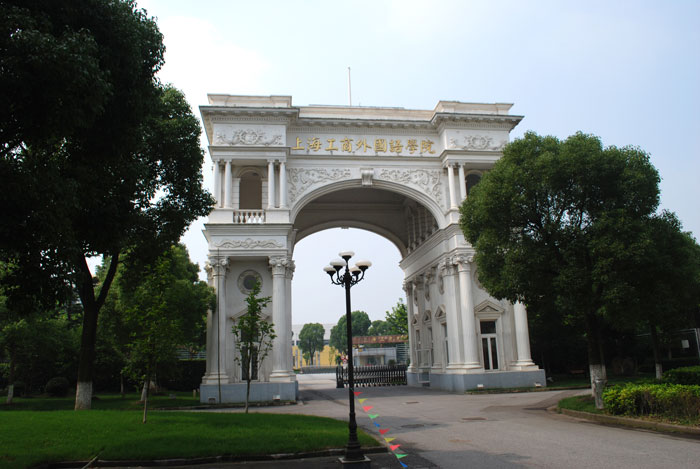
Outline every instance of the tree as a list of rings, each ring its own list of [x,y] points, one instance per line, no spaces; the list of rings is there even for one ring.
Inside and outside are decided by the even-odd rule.
[[[251,381],[256,378],[258,370],[271,349],[276,335],[272,324],[266,321],[261,315],[262,309],[268,305],[271,297],[257,297],[260,293],[260,282],[256,282],[246,299],[247,311],[234,324],[232,330],[236,339],[235,344],[238,354],[235,359],[241,365],[243,372],[243,378],[246,382],[245,413],[248,413]]]
[[[324,346],[324,336],[325,330],[322,324],[318,323],[309,323],[304,325],[299,335],[299,347],[302,351],[304,357],[309,364],[313,365],[313,358],[316,352],[322,350]]]
[[[390,326],[387,321],[381,320],[376,320],[371,322],[371,325],[368,330],[367,333],[368,336],[373,336],[390,335]]]
[[[469,242],[474,246],[480,281],[493,296],[523,303],[559,318],[570,315],[583,326],[586,333],[590,373],[597,404],[602,407],[598,383],[606,378],[600,335],[600,323],[627,302],[634,293],[633,281],[638,265],[636,256],[645,222],[657,207],[659,198],[659,177],[647,154],[636,148],[603,147],[598,137],[577,133],[563,142],[553,137],[543,137],[530,132],[504,147],[503,156],[482,179],[461,207],[461,226]]]
[[[660,214],[650,217],[644,230],[643,249],[639,249],[639,262],[640,266],[634,279],[636,293],[633,297],[634,302],[633,306],[619,315],[624,321],[632,324],[642,322],[650,334],[656,374],[656,379],[661,380],[663,371],[659,349],[659,334],[687,327],[692,323],[692,315],[700,304],[700,246],[690,234],[682,232],[682,225],[674,213],[665,211]],[[624,312],[631,313],[624,316]]]
[[[347,342],[347,320],[345,315],[342,315],[337,324],[331,330],[329,345],[342,353],[347,354],[348,345]],[[358,336],[366,336],[371,323],[368,314],[362,311],[351,311],[352,333],[353,337]]]
[[[138,381],[143,383],[145,391],[143,397],[144,406],[143,423],[147,421],[148,400],[150,384],[154,379],[157,368],[167,362],[175,361],[178,347],[190,340],[198,325],[205,321],[207,310],[214,306],[215,296],[211,288],[204,282],[198,279],[198,266],[190,261],[186,248],[182,245],[175,245],[166,251],[154,262],[135,271],[126,269],[119,279],[120,298],[125,327],[130,333],[127,360],[127,368],[131,376]]]
[[[75,409],[90,409],[98,316],[112,284],[122,254],[129,251],[134,261],[147,264],[177,240],[192,221],[209,213],[214,200],[201,186],[202,151],[199,146],[200,127],[180,91],[160,84],[154,75],[163,64],[163,39],[154,21],[127,0],[75,0],[64,2],[14,0],[3,2],[0,64],[3,106],[7,111],[0,122],[0,178],[7,184],[0,195],[3,222],[0,226],[0,257],[13,267],[5,279],[12,288],[8,300],[18,306],[23,296],[36,295],[50,308],[67,298],[73,285],[77,288],[83,309],[83,322]],[[110,268],[96,291],[86,259],[95,256],[110,258]]]
[[[403,300],[399,299],[396,305],[392,307],[391,311],[386,311],[386,321],[388,325],[388,334],[393,335],[408,335],[408,318],[406,306]]]

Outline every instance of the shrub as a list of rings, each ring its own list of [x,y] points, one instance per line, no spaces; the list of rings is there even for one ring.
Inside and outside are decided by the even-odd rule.
[[[700,386],[694,385],[664,384],[635,384],[629,383],[623,386],[613,386],[607,389],[603,395],[606,410],[612,414],[637,416],[656,415],[674,418],[691,419],[696,419],[700,417]]]
[[[663,373],[663,381],[668,383],[690,385],[700,385],[700,366],[691,366],[689,367],[683,367],[669,370]]]
[[[69,381],[64,377],[55,377],[50,379],[47,383],[45,387],[45,392],[49,395],[53,397],[64,397],[68,394],[68,390],[70,385]]]

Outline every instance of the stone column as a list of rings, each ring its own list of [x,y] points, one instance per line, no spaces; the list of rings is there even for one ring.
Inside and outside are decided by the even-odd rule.
[[[287,208],[287,184],[286,163],[283,161],[280,161],[279,172],[280,208]]]
[[[218,160],[214,160],[213,172],[214,182],[213,195],[216,201],[215,207],[221,207],[221,189],[220,184],[221,180],[220,173],[220,165]]]
[[[228,258],[224,257],[210,257],[209,264],[212,277],[216,292],[216,309],[212,314],[211,329],[208,329],[208,336],[212,335],[213,341],[208,338],[207,342],[211,345],[211,349],[207,349],[207,358],[209,373],[205,376],[204,381],[208,384],[216,384],[220,381],[223,385],[229,382],[229,378],[225,371],[227,368],[227,358],[226,354],[221,352],[226,348],[227,333],[226,314],[226,273],[229,265]]]
[[[458,175],[459,177],[460,199],[462,202],[466,199],[467,195],[466,188],[466,181],[465,177],[464,166],[463,164],[459,164],[459,170]]]
[[[291,344],[292,336],[292,320],[292,280],[295,269],[295,265],[294,261],[290,259],[286,270],[285,281],[286,304],[285,315],[285,321],[287,330],[285,350],[286,364],[286,369],[289,374],[290,380],[294,381],[297,378],[293,371],[292,354],[292,348]]]
[[[527,315],[525,305],[518,301],[514,305],[514,318],[516,339],[517,355],[517,360],[514,366],[523,367],[534,367],[535,365],[531,358],[529,339],[529,333]]]
[[[291,352],[289,345],[289,339],[291,328],[287,323],[286,316],[286,277],[287,269],[290,260],[285,256],[273,256],[269,258],[269,265],[272,272],[273,285],[272,288],[272,319],[276,336],[273,342],[272,353],[272,372],[270,376],[270,381],[290,381],[290,370],[287,369],[287,354]]]
[[[447,370],[452,370],[459,369],[463,361],[463,342],[461,338],[461,322],[456,298],[455,285],[455,268],[451,261],[448,259],[440,262],[438,266],[444,287],[446,322],[448,337],[448,346],[449,362],[446,367]]]
[[[462,321],[462,330],[465,350],[464,363],[464,368],[480,368],[479,351],[477,340],[476,321],[474,309],[471,275],[471,263],[474,257],[468,256],[455,256],[454,261],[458,268],[460,295],[460,306]]]
[[[268,203],[267,208],[271,209],[275,207],[275,173],[274,164],[275,166],[274,160],[268,160]]]
[[[454,183],[454,174],[452,165],[448,163],[447,167],[448,181],[449,197],[450,201],[449,210],[457,209],[457,204]]]
[[[409,344],[409,351],[410,363],[407,371],[414,373],[416,372],[416,359],[417,355],[415,351],[416,349],[416,344],[414,334],[414,328],[413,324],[414,314],[414,292],[413,290],[414,286],[412,281],[404,281],[403,288],[406,294],[406,300],[408,328]]]
[[[232,172],[231,161],[226,161],[225,164],[224,198],[223,207],[230,208],[231,204],[231,199],[232,177]]]

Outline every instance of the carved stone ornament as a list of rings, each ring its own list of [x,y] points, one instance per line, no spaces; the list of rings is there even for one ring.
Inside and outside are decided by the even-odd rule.
[[[473,255],[456,255],[451,258],[450,261],[453,264],[458,265],[460,269],[467,270],[471,270],[471,264],[474,258]]]
[[[441,171],[437,170],[417,169],[382,169],[377,179],[380,179],[416,187],[432,197],[438,204],[442,204],[441,175]]]
[[[451,149],[474,150],[485,150],[498,151],[503,149],[503,148],[508,142],[504,140],[497,143],[493,143],[493,138],[488,136],[473,135],[463,137],[461,142],[454,138],[450,138],[449,146]]]
[[[289,202],[292,203],[296,200],[313,185],[323,182],[333,182],[350,179],[351,173],[349,169],[334,169],[318,168],[310,169],[290,168],[288,171],[288,188]]]
[[[205,268],[209,274],[216,276],[217,275],[223,275],[227,269],[229,265],[229,261],[227,257],[210,257],[206,264],[205,263]]]
[[[259,282],[262,288],[262,279],[261,275],[257,272],[253,270],[247,270],[242,272],[238,278],[238,288],[243,294],[248,295],[253,288],[256,282]]]
[[[282,136],[281,134],[269,135],[264,131],[252,128],[236,130],[230,138],[224,133],[218,133],[215,138],[217,144],[261,146],[283,146]]]
[[[273,275],[286,275],[287,270],[290,265],[294,265],[292,259],[286,256],[271,256],[269,259],[269,265],[272,271]]]
[[[274,240],[255,240],[251,238],[247,238],[244,240],[226,240],[214,245],[217,247],[227,249],[265,249],[280,248],[284,247],[282,244]]]
[[[374,175],[374,169],[372,168],[361,168],[361,172],[362,184],[364,186],[371,186]]]

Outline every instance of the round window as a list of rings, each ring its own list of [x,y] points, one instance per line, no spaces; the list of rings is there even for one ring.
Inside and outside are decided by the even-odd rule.
[[[250,270],[242,272],[238,279],[238,286],[241,292],[247,295],[254,287],[257,281],[262,285],[262,278],[256,271]]]

